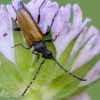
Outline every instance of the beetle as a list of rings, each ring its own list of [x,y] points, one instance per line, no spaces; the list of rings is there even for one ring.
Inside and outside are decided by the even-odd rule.
[[[38,24],[40,20],[40,11],[41,7],[45,1],[43,2],[39,8],[38,22],[36,23],[30,12],[28,10],[24,5],[22,1],[19,1],[18,6],[18,10],[15,9],[13,5],[12,6],[14,10],[16,13],[16,18],[14,22],[14,27],[16,23],[17,20],[19,28],[14,28],[13,26],[13,30],[16,31],[22,31],[22,33],[28,46],[29,47],[26,47],[22,44],[21,43],[19,44],[14,45],[13,47],[17,46],[21,46],[26,49],[29,49],[33,47],[34,45],[34,48],[32,52],[34,54],[38,56],[38,60],[40,55],[41,53],[41,55],[44,59],[40,64],[36,73],[32,80],[26,88],[22,94],[23,97],[24,95],[33,82],[36,78],[36,77],[40,70],[42,65],[43,65],[46,59],[50,59],[54,61],[59,67],[70,75],[77,79],[81,80],[82,81],[86,81],[86,79],[84,79],[80,78],[75,75],[71,73],[59,64],[55,58],[54,57],[51,51],[49,50],[48,49],[46,45],[46,42],[54,42],[56,40],[57,36],[56,35],[55,39],[43,40],[43,35],[40,28],[39,29]],[[51,24],[45,35],[48,35],[49,34],[54,20],[57,14],[57,12],[52,20]]]

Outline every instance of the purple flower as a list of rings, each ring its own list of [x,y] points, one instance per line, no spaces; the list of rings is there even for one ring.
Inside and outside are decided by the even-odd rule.
[[[22,35],[18,32],[12,31],[12,25],[13,21],[11,20],[16,18],[16,13],[13,8],[12,5],[13,5],[16,10],[18,9],[18,2],[22,0],[13,0],[11,6],[11,4],[6,5],[0,5],[0,60],[0,90],[1,88],[0,98],[4,100],[13,100],[18,99],[23,100],[24,97],[27,100],[32,100],[33,98],[36,100],[60,100],[58,99],[67,100],[91,100],[91,99],[84,91],[98,81],[100,77],[99,72],[100,74],[100,67],[99,69],[100,61],[100,34],[99,30],[92,26],[88,29],[87,25],[91,20],[90,18],[86,18],[83,22],[82,19],[82,12],[78,4],[73,4],[75,5],[68,4],[64,7],[59,7],[58,3],[56,2],[52,2],[49,0],[36,0],[31,0],[28,4],[24,4],[25,6],[29,11],[36,22],[38,22],[39,7],[40,9],[40,21],[38,25],[44,35],[47,31],[47,27],[51,25],[53,19],[54,17],[54,20],[51,29],[52,38],[55,38],[55,36],[58,36],[55,42],[51,44],[47,44],[47,46],[53,53],[53,54],[57,60],[63,67],[79,77],[87,79],[87,81],[81,81],[73,77],[66,73],[56,65],[57,64],[50,60],[47,60],[45,64],[42,67],[36,79],[27,91],[23,98],[21,95],[35,74],[37,69],[42,59],[41,57],[37,63],[36,61],[36,57],[32,54],[32,50],[26,50],[22,47],[18,47],[12,48],[14,44],[21,43],[26,44],[25,40],[24,40]],[[70,19],[71,13],[71,8],[73,11],[73,19],[71,23]],[[42,6],[40,5],[43,4]]]

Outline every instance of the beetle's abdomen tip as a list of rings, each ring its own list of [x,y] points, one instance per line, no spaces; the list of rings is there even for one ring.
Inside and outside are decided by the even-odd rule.
[[[22,1],[19,1],[18,5],[19,9],[24,7],[24,5]]]

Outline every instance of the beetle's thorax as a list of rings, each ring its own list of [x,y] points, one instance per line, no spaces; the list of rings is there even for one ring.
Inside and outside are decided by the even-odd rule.
[[[42,41],[34,43],[34,51],[38,52],[36,53],[41,53],[43,58],[50,59],[54,58],[53,57],[52,52],[48,50],[46,45],[44,41]]]

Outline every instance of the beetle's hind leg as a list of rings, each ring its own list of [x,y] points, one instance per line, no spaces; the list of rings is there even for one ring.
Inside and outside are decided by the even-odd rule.
[[[26,49],[30,49],[32,47],[30,46],[25,47],[24,45],[20,43],[21,44],[17,44],[12,47],[13,48],[17,46],[20,46]]]

